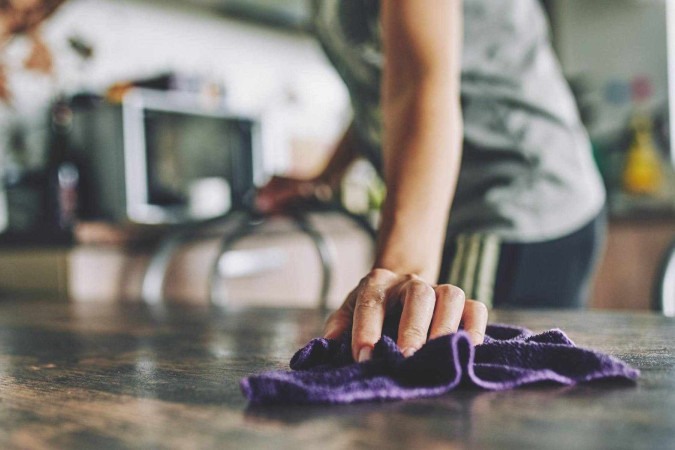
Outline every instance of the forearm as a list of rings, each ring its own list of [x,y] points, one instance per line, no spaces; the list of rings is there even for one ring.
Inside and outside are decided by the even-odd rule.
[[[337,188],[346,171],[358,155],[358,140],[355,134],[353,122],[346,130],[336,146],[333,154],[332,154],[325,167],[315,179],[316,182],[328,184],[333,189]]]
[[[385,319],[395,305],[401,305],[397,344],[404,357],[410,357],[430,339],[456,332],[461,322],[470,335],[474,345],[482,344],[487,322],[487,310],[484,304],[465,298],[463,290],[448,284],[436,284],[449,210],[454,193],[461,157],[462,123],[459,97],[462,5],[461,0],[380,0],[380,10],[385,65],[382,82],[383,140],[385,179],[388,190],[379,234],[375,267],[349,295],[343,304],[327,321],[324,337],[334,339],[351,328],[353,358],[360,362],[370,359],[375,345],[380,340]]]
[[[407,125],[395,127],[389,132],[388,145],[405,147],[407,151],[386,150],[386,174],[387,196],[383,209],[382,222],[379,234],[376,267],[386,268],[398,273],[414,273],[431,282],[436,280],[442,251],[449,210],[454,192],[460,160],[461,119],[459,106],[439,106],[442,102],[421,93],[416,99],[409,102],[417,104],[408,110],[392,113],[391,122]]]
[[[404,39],[388,38],[390,56],[383,75],[382,102],[384,126],[383,143],[387,197],[383,210],[375,267],[385,268],[398,273],[416,273],[429,282],[435,282],[438,274],[448,216],[460,166],[462,130],[459,90],[459,76],[461,40],[461,8],[455,4],[453,8],[452,39],[450,48],[444,48],[443,57],[430,64]],[[401,35],[406,24],[402,24],[396,32]]]

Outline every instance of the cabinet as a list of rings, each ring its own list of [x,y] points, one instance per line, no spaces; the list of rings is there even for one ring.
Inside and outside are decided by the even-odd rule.
[[[633,219],[615,219],[610,222],[604,255],[596,276],[590,306],[594,308],[629,309],[649,309],[659,265],[668,247],[675,238],[675,218],[670,218],[645,220]]]

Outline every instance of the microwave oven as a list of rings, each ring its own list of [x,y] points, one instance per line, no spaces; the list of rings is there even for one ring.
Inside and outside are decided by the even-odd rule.
[[[197,94],[133,88],[118,105],[101,100],[84,107],[73,108],[73,119],[69,140],[70,152],[80,169],[80,177],[78,214],[80,218],[144,224],[175,224],[217,217],[231,209],[250,207],[258,180],[261,176],[260,121],[222,108],[205,105]]]

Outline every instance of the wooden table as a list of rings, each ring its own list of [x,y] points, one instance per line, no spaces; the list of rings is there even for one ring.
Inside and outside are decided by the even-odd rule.
[[[573,387],[540,386],[504,392],[459,391],[436,399],[331,407],[248,407],[238,388],[239,378],[260,370],[286,368],[291,354],[319,331],[323,317],[314,311],[282,310],[259,310],[225,311],[205,308],[161,307],[154,309],[138,305],[78,304],[3,301],[0,305],[0,448],[319,448],[323,450],[347,448],[444,448],[448,446],[482,448],[675,448],[675,321],[654,315],[584,312],[494,312],[492,320],[525,325],[538,332],[559,325],[580,345],[591,346],[617,356],[642,370],[643,376],[635,386],[598,384]]]

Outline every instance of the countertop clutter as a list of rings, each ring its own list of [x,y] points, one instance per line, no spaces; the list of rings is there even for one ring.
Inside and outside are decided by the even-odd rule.
[[[0,448],[29,448],[361,448],[537,448],[545,442],[548,448],[674,448],[675,438],[675,354],[671,345],[675,337],[674,320],[648,313],[560,312],[495,311],[492,321],[526,326],[536,332],[560,326],[580,347],[589,347],[618,357],[642,371],[636,384],[608,383],[561,387],[548,385],[501,392],[461,390],[433,399],[326,407],[249,407],[239,389],[240,378],[263,370],[287,368],[294,351],[318,334],[324,317],[316,311],[284,309],[246,309],[231,311],[200,306],[160,306],[26,302],[7,301],[0,304],[0,431]]]

